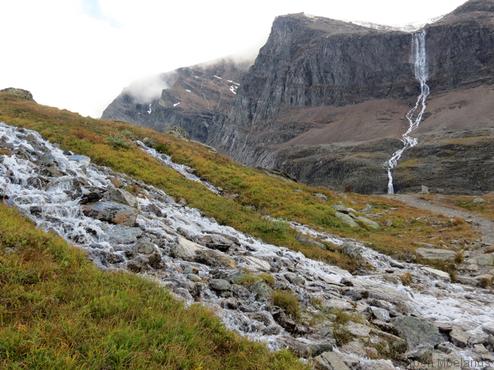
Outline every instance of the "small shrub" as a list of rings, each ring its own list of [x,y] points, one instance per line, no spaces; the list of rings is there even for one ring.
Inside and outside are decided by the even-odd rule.
[[[494,283],[494,279],[491,277],[481,277],[479,280],[479,286],[485,289],[491,288]]]
[[[129,143],[124,139],[122,137],[116,136],[108,136],[106,139],[107,144],[111,145],[113,148],[118,149],[129,149],[130,147]]]
[[[465,251],[461,250],[457,252],[455,256],[455,263],[460,264],[464,261],[464,252]]]
[[[296,295],[289,291],[281,290],[274,290],[272,296],[273,304],[281,308],[288,314],[292,317],[296,319],[300,318],[300,304]]]
[[[410,272],[406,272],[400,276],[400,279],[403,285],[408,286],[413,282],[413,278],[411,273]]]

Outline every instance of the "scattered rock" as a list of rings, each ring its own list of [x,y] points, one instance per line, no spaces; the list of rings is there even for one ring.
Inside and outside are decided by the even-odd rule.
[[[402,316],[394,319],[392,322],[396,329],[400,337],[406,340],[409,350],[413,350],[422,345],[428,344],[432,346],[438,344],[443,340],[437,328],[433,325],[424,319],[407,316]]]
[[[290,283],[297,285],[303,286],[305,283],[305,279],[293,273],[287,272],[289,273],[285,273],[284,276]]]
[[[458,347],[463,348],[467,346],[469,337],[465,332],[458,328],[454,327],[450,333],[449,334],[451,342]]]
[[[325,202],[326,200],[327,202],[328,198],[325,194],[321,193],[315,193],[314,196],[319,199]]]
[[[147,239],[143,239],[139,240],[135,247],[136,251],[139,253],[145,254],[147,255],[151,254],[156,251],[155,246],[152,242]]]
[[[472,201],[472,203],[478,205],[485,204],[486,202],[486,200],[480,197],[475,197]]]
[[[225,236],[217,234],[207,234],[209,235],[204,235],[196,239],[197,243],[205,246],[208,248],[218,250],[222,252],[227,252],[231,248],[240,244],[238,242],[235,238],[229,238]]]
[[[349,322],[345,327],[349,333],[353,335],[355,337],[369,337],[370,332],[370,328],[369,327],[362,324],[353,322]]]
[[[367,218],[362,216],[359,216],[354,219],[357,221],[357,222],[366,228],[375,230],[379,230],[380,229],[380,225],[378,223]]]
[[[421,185],[421,192],[419,193],[424,194],[429,194],[429,187],[425,186],[426,185]]]
[[[436,277],[447,281],[450,281],[450,275],[446,272],[432,268],[428,267],[422,267],[422,271],[423,270]]]
[[[157,253],[153,253],[152,255],[148,257],[148,262],[151,267],[155,269],[160,269],[164,267],[161,256]]]
[[[263,281],[258,281],[250,287],[250,291],[254,293],[257,299],[263,300],[267,301],[271,299],[272,292],[272,288],[266,283]]]
[[[314,365],[315,369],[320,370],[351,370],[345,363],[342,358],[340,354],[335,352],[329,351],[323,353],[315,358]]]
[[[231,290],[231,285],[227,280],[221,279],[212,279],[209,283],[210,286],[213,290],[218,291],[227,291]]]
[[[448,261],[452,261],[454,260],[456,256],[456,252],[454,251],[444,249],[430,248],[418,248],[417,247],[416,252],[420,257],[431,260]]]
[[[494,254],[483,254],[481,255],[480,255],[475,258],[476,262],[478,265],[483,267],[490,266],[494,266]]]
[[[247,269],[251,269],[248,267],[252,267],[252,270],[257,271],[269,271],[271,270],[271,266],[269,262],[252,256],[246,256],[242,258],[244,259],[244,261],[248,264]]]
[[[122,225],[113,225],[107,232],[107,234],[112,243],[121,244],[131,244],[136,242],[138,237],[140,237],[143,233],[141,229],[136,227],[130,227]]]
[[[104,195],[107,200],[122,204],[124,204],[131,207],[136,207],[137,205],[137,200],[135,196],[124,190],[122,189],[112,188]]]
[[[390,316],[388,311],[386,309],[370,306],[368,309],[368,310],[372,315],[372,316],[378,320],[386,322],[390,320]]]
[[[196,251],[195,262],[203,263],[211,267],[218,267],[235,268],[236,266],[235,260],[231,257],[219,251],[204,249]]]
[[[115,203],[114,202],[100,201],[101,202],[87,204],[81,207],[84,214],[89,217],[115,224],[119,224],[129,226],[134,226],[136,222],[137,214],[137,210],[126,205]]]
[[[343,224],[344,224],[352,228],[359,228],[359,226],[357,222],[350,216],[347,214],[337,211],[336,210],[335,215]]]
[[[171,247],[171,253],[172,257],[179,258],[185,260],[192,260],[195,258],[196,252],[202,248],[201,246],[178,235],[177,243]]]

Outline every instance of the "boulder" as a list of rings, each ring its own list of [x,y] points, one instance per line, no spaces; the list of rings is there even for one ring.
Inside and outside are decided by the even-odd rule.
[[[122,189],[112,188],[106,192],[105,197],[107,200],[118,203],[128,205],[126,206],[135,207],[137,206],[137,201],[136,197],[127,191],[126,191]]]
[[[137,227],[130,227],[122,225],[113,225],[107,232],[107,234],[111,243],[122,244],[131,244],[136,242],[138,237],[140,237],[143,233],[141,229]]]
[[[153,254],[156,250],[155,246],[150,240],[146,239],[142,239],[137,242],[135,249],[138,253],[149,255],[149,254]]]
[[[289,273],[285,273],[284,276],[290,283],[297,285],[303,286],[305,283],[305,279],[302,277],[294,273],[288,272]]]
[[[206,249],[201,249],[196,251],[194,261],[205,264],[211,267],[218,267],[235,268],[236,266],[235,260],[229,256],[219,251],[212,250]]]
[[[231,238],[218,234],[210,234],[206,235],[203,235],[197,238],[196,237],[196,242],[207,247],[208,248],[218,250],[222,252],[227,252],[231,248],[235,246],[239,245],[238,240]]]
[[[386,322],[390,320],[390,316],[389,312],[385,309],[371,306],[368,308],[369,314],[370,312],[375,319]]]
[[[475,259],[476,263],[480,266],[486,267],[487,266],[494,266],[494,254],[484,254],[477,256]]]
[[[456,256],[456,252],[454,251],[444,249],[430,248],[418,248],[417,247],[416,252],[420,257],[431,260],[448,261],[452,261],[454,260]]]
[[[126,205],[107,201],[100,201],[100,202],[83,205],[81,208],[85,216],[115,224],[130,226],[134,226],[136,224],[137,210]]]
[[[420,346],[430,344],[428,345],[434,346],[442,342],[442,338],[437,327],[423,319],[409,316],[402,316],[394,319],[392,322],[400,337],[406,340],[409,350],[414,350]]]
[[[248,270],[259,271],[270,271],[271,267],[270,263],[264,260],[251,256],[247,256],[243,257],[244,261],[248,264],[247,268]]]
[[[250,287],[250,291],[255,294],[255,295],[257,299],[266,300],[266,301],[271,299],[272,292],[272,288],[266,283],[263,281],[258,281]]]
[[[359,216],[355,218],[356,221],[367,229],[378,230],[380,229],[380,225],[376,222],[367,218],[362,216]]]
[[[339,211],[337,211],[336,210],[335,215],[343,224],[352,228],[359,228],[359,224],[350,216],[347,214],[343,213]]]
[[[351,370],[345,363],[342,358],[342,356],[338,353],[330,351],[321,354],[314,359],[314,368],[318,370]]]
[[[177,258],[190,261],[194,259],[197,251],[205,248],[181,236],[178,236],[177,243],[171,247],[171,256]]]
[[[456,346],[462,348],[466,347],[468,343],[469,337],[469,335],[462,330],[458,328],[454,327],[450,333],[449,332],[451,342]]]
[[[450,275],[446,272],[432,268],[428,267],[421,267],[423,268],[421,269],[437,278],[448,281],[450,281]]]
[[[223,291],[227,291],[231,290],[231,285],[227,280],[221,279],[213,279],[209,281],[210,288],[216,291],[222,292]]]

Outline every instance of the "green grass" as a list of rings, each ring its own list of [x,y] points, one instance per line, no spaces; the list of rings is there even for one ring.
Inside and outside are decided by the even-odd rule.
[[[152,369],[299,369],[304,367],[287,351],[271,353],[264,346],[250,342],[226,330],[213,314],[197,304],[186,308],[155,283],[128,273],[102,271],[93,266],[81,251],[69,246],[57,236],[38,230],[14,210],[0,204],[0,369],[113,369],[117,368]]]
[[[299,319],[301,311],[300,307],[300,303],[296,295],[289,291],[285,290],[274,290],[272,294],[272,300],[274,305],[280,307],[286,313],[295,319]]]
[[[45,137],[64,149],[87,155],[96,163],[107,166],[162,189],[172,196],[185,199],[190,206],[200,209],[205,215],[215,218],[219,223],[228,225],[268,242],[302,252],[308,257],[331,263],[352,271],[359,267],[359,263],[334,248],[320,248],[296,239],[296,232],[290,229],[286,223],[266,220],[265,216],[297,221],[317,229],[345,237],[351,237],[366,242],[375,249],[398,258],[405,258],[414,253],[418,242],[450,244],[450,240],[472,240],[478,236],[465,221],[454,225],[448,225],[448,219],[415,209],[382,197],[335,193],[325,188],[309,186],[266,174],[265,172],[243,166],[207,147],[172,135],[161,134],[152,130],[123,123],[85,118],[70,112],[40,105],[5,93],[0,93],[0,119],[10,124],[37,130]],[[146,138],[153,144],[156,149],[171,155],[174,161],[191,166],[203,177],[232,196],[226,197],[217,196],[198,183],[187,180],[175,171],[161,164],[134,145],[133,140]],[[370,205],[375,220],[383,226],[380,230],[352,229],[342,224],[334,215],[333,204],[342,203],[359,211]],[[324,201],[317,197],[316,193],[327,195],[328,201]]]

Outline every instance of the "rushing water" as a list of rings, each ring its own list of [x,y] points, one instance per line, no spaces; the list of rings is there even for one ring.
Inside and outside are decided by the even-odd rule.
[[[426,108],[427,99],[430,93],[430,89],[427,83],[428,79],[428,69],[426,43],[426,31],[423,30],[412,35],[412,53],[414,61],[414,68],[415,78],[420,82],[420,93],[414,107],[407,113],[406,118],[408,120],[409,126],[407,130],[402,136],[403,147],[395,152],[386,163],[388,179],[388,194],[394,194],[393,174],[392,172],[396,167],[404,152],[409,149],[417,145],[417,139],[411,136],[411,133],[417,129],[422,121]]]
[[[318,344],[328,341],[317,326],[302,334],[293,334],[276,319],[276,310],[269,301],[251,290],[233,284],[231,290],[222,291],[212,288],[211,282],[215,279],[228,279],[245,271],[266,272],[273,276],[276,288],[292,291],[308,312],[318,314],[319,306],[312,303],[316,299],[326,305],[364,312],[376,300],[385,302],[398,315],[413,315],[438,323],[451,323],[472,335],[479,335],[484,324],[494,324],[494,304],[491,294],[484,290],[447,282],[423,266],[398,262],[357,242],[336,237],[292,222],[290,226],[300,232],[341,247],[349,248],[375,268],[357,277],[340,268],[310,259],[288,249],[264,243],[230,227],[221,225],[194,209],[180,205],[162,191],[102,167],[91,164],[89,158],[62,151],[45,140],[36,132],[20,129],[0,123],[0,147],[7,147],[12,153],[0,156],[0,194],[43,229],[55,231],[68,241],[88,251],[90,258],[101,267],[131,269],[139,262],[144,266],[140,272],[154,278],[189,303],[200,302],[214,309],[227,327],[253,339],[266,342],[274,349],[290,345],[295,341],[304,344]],[[86,216],[83,211],[82,199],[96,192],[110,193],[116,191],[115,178],[124,186],[136,186],[140,188],[133,207],[137,213],[136,224],[132,226],[122,226]],[[196,248],[213,253],[211,260],[190,260],[173,252],[180,240],[186,240]],[[202,239],[217,236],[234,241],[231,248],[221,252],[204,247]],[[369,296],[356,301],[346,294],[348,281],[353,286],[352,290],[365,290]],[[416,281],[413,287],[404,287],[398,278],[403,272],[410,272]],[[380,368],[370,360],[356,356],[362,367]],[[456,348],[457,353],[467,359],[470,355],[469,350]],[[144,240],[152,251],[140,250]],[[235,263],[216,264],[224,258]],[[294,282],[293,274],[302,280]]]

